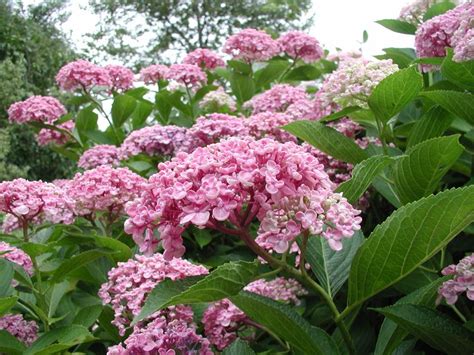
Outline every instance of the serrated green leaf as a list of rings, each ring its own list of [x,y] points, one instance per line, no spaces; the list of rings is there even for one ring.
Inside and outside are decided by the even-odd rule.
[[[285,60],[275,60],[269,62],[264,68],[259,70],[255,72],[254,77],[255,77],[255,81],[258,87],[265,87],[280,77],[288,67],[290,64]]]
[[[452,59],[453,55],[453,51],[449,47],[448,53],[443,62],[441,68],[441,72],[444,77],[451,82],[464,89],[474,91],[474,60],[459,62],[454,62]]]
[[[384,48],[383,50],[386,54],[374,56],[378,59],[392,59],[393,63],[397,64],[400,69],[406,68],[410,66],[416,57],[415,51],[411,48]]]
[[[72,323],[74,324],[81,325],[87,328],[91,326],[97,321],[101,314],[103,309],[103,306],[99,304],[95,305],[93,305],[82,308],[79,311],[74,318],[73,322]]]
[[[16,303],[19,297],[13,296],[10,297],[4,297],[0,298],[0,317],[6,314]]]
[[[427,197],[399,208],[386,220],[382,224],[378,225],[357,253],[352,264],[349,279],[349,292],[348,303],[350,307],[354,307],[402,279],[432,257],[460,232],[474,221],[474,186],[464,188],[447,190],[436,195]]]
[[[373,90],[368,100],[369,106],[379,120],[386,122],[391,118],[398,113],[411,101],[415,98],[423,87],[423,83],[421,74],[417,70],[415,66],[403,69],[402,69],[390,75],[382,80]]]
[[[325,331],[319,328],[312,326],[289,306],[255,294],[242,291],[237,295],[231,297],[230,300],[250,318],[254,321],[266,327],[278,336],[286,341],[293,347],[306,354],[319,354],[324,355],[339,354],[337,347]]]
[[[132,250],[125,244],[119,240],[108,237],[94,236],[95,242],[98,247],[110,249],[114,253],[112,256],[115,261],[126,261],[132,257]]]
[[[284,79],[288,81],[305,81],[314,80],[320,77],[322,74],[315,66],[311,65],[307,64],[309,65],[302,65],[295,68],[290,71],[286,74]]]
[[[453,114],[468,121],[469,123],[474,125],[474,95],[467,93],[460,92],[456,91],[442,90],[435,91],[429,91],[421,92],[420,95],[429,99],[440,105],[442,107]]]
[[[434,106],[421,117],[415,124],[412,129],[408,139],[407,148],[413,147],[413,146],[426,140],[440,136],[449,128],[454,119],[453,115],[442,108],[438,106]]]
[[[89,106],[79,111],[76,117],[75,122],[75,128],[79,134],[82,140],[87,137],[86,132],[88,131],[92,131],[97,129],[97,125],[98,115],[93,111],[94,107],[93,106]]]
[[[228,60],[227,62],[228,66],[238,73],[247,75],[251,74],[252,70],[251,64],[246,63],[238,60]]]
[[[326,126],[319,122],[302,120],[293,122],[283,127],[283,129],[291,133],[297,137],[307,142],[315,147],[337,159],[354,164],[356,164],[368,158],[367,153],[362,149],[351,139],[345,136],[334,129]]]
[[[384,315],[412,334],[419,338],[433,348],[443,351],[448,354],[472,354],[474,351],[474,333],[469,330],[445,315],[430,308],[424,306],[409,304],[400,304],[383,308],[375,309],[378,312]]]
[[[11,291],[11,286],[14,274],[14,270],[11,262],[10,262],[3,258],[0,258],[0,297],[3,297],[8,296],[10,289]]]
[[[237,99],[239,103],[243,103],[253,97],[255,90],[255,85],[253,79],[249,76],[242,74],[234,72],[231,77],[231,88],[233,93]]]
[[[24,354],[24,353],[26,349],[25,345],[22,343],[15,337],[5,330],[1,329],[3,330],[0,330],[0,352],[5,354],[12,355],[19,355]]]
[[[322,122],[328,122],[332,121],[348,116],[348,115],[358,111],[362,110],[362,108],[358,106],[348,106],[337,112],[321,118],[319,121]]]
[[[403,34],[410,34],[414,35],[416,31],[416,26],[410,23],[399,20],[393,19],[385,19],[381,20],[375,21],[377,23],[392,31]]]
[[[222,355],[254,355],[255,353],[250,346],[249,346],[247,342],[239,338],[237,338],[231,345],[227,347],[223,350]]]
[[[364,237],[361,231],[357,231],[352,238],[342,239],[343,247],[341,251],[335,251],[330,248],[326,240],[320,237],[312,237],[308,238],[306,258],[311,266],[311,269],[319,281],[321,285],[328,293],[332,297],[339,291],[349,276],[349,272],[352,261],[357,251],[364,241]]]
[[[355,166],[352,172],[352,177],[338,186],[336,190],[338,192],[342,192],[344,197],[352,204],[355,204],[368,188],[376,176],[380,174],[387,166],[393,163],[394,159],[387,156],[378,155],[369,158],[361,162]]]
[[[126,120],[131,116],[135,109],[137,105],[137,101],[134,97],[124,94],[115,96],[112,106],[111,111],[113,123],[116,127],[121,127]]]
[[[441,180],[460,156],[463,151],[463,147],[459,142],[459,135],[452,135],[452,136],[433,138],[418,144],[409,149],[404,156],[400,158],[395,162],[392,173],[395,184],[395,190],[400,200],[403,204],[414,201],[431,194],[438,188]]]
[[[134,129],[140,128],[146,121],[146,120],[149,116],[153,110],[153,103],[147,100],[140,100],[137,104],[135,109],[132,115],[132,125]]]
[[[172,305],[208,302],[216,301],[236,294],[256,277],[258,270],[258,264],[255,262],[249,262],[241,261],[239,262],[232,262],[221,265],[208,275],[204,276],[190,277],[178,281],[165,280],[157,285],[148,296],[142,309],[139,315],[133,320],[132,325],[154,313],[159,310]]]

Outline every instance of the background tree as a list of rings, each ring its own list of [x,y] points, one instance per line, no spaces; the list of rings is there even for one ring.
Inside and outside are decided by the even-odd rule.
[[[59,26],[69,17],[65,10],[67,0],[49,0],[35,6],[24,7],[21,2],[14,2],[6,0],[0,0],[0,68],[0,127],[6,126],[7,109],[13,102],[24,99],[32,95],[46,95],[55,90],[54,78],[60,67],[75,57],[70,44],[61,31]],[[39,147],[36,142],[32,131],[24,126],[13,126],[6,130],[2,129],[0,133],[5,144],[10,147],[9,153],[3,149],[0,158],[0,177],[3,181],[10,176],[9,171],[16,165],[29,179],[40,179],[49,180],[67,175],[73,166],[70,161],[55,153],[49,147]]]
[[[92,53],[108,55],[127,62],[133,57],[135,65],[141,65],[141,57],[153,61],[164,61],[175,58],[184,52],[188,52],[196,48],[218,48],[229,35],[242,28],[252,27],[266,30],[274,35],[292,29],[307,29],[312,21],[308,14],[312,2],[308,0],[227,0],[223,1],[207,0],[145,0],[141,1],[129,0],[90,0],[91,9],[103,18],[88,47],[92,49]]]

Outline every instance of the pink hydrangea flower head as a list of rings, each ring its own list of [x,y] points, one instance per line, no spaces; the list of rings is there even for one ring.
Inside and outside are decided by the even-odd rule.
[[[294,59],[302,59],[304,62],[309,63],[316,61],[323,57],[324,53],[317,39],[303,32],[299,31],[293,31],[285,34],[281,36],[278,40],[279,45],[285,53]]]
[[[107,65],[105,68],[107,71],[111,81],[111,89],[114,91],[125,91],[133,87],[134,78],[134,74],[132,70],[123,66],[119,65]]]
[[[63,145],[67,143],[71,138],[69,134],[62,132],[56,130],[43,128],[38,133],[36,139],[39,146],[45,146],[50,144]],[[74,121],[71,120],[58,125],[58,128],[70,132],[74,129]]]
[[[52,124],[63,115],[67,113],[64,107],[56,98],[47,96],[33,96],[21,102],[17,102],[11,105],[8,110],[9,121],[12,123],[24,124],[30,122],[39,122],[48,124]]]
[[[183,61],[184,64],[196,65],[204,69],[212,70],[218,67],[224,67],[225,63],[221,56],[215,52],[211,50],[204,48],[199,48],[191,52],[186,55]]]
[[[439,295],[438,299],[438,303],[444,298],[448,304],[455,304],[461,294],[465,292],[468,299],[474,302],[474,253],[462,259],[458,264],[454,264],[447,267],[442,270],[442,275],[453,275],[453,279],[444,282],[438,291]]]
[[[31,276],[33,275],[33,266],[32,261],[28,254],[27,254],[22,250],[11,245],[5,242],[0,241],[0,258],[3,258],[11,262],[15,263],[23,268],[25,272]]]
[[[426,12],[430,7],[436,3],[436,0],[415,0],[403,7],[400,12],[398,19],[402,21],[410,23],[416,26],[423,22],[423,18]]]
[[[85,169],[91,169],[96,168],[100,166],[106,165],[107,166],[116,167],[120,165],[120,161],[119,157],[121,152],[116,146],[112,145],[105,145],[97,145],[93,147],[86,150],[81,156],[78,162],[78,167]]]
[[[25,320],[21,314],[8,314],[0,317],[0,330],[5,330],[20,341],[29,347],[38,337],[38,331],[39,329],[37,323],[34,321],[29,321]]]
[[[263,112],[285,112],[290,105],[299,101],[308,99],[306,92],[300,87],[296,87],[286,84],[277,84],[270,89],[262,93],[255,96],[250,100],[245,103],[245,108],[252,108],[252,114]]]
[[[77,173],[73,179],[66,185],[65,189],[68,195],[75,200],[75,214],[82,216],[87,216],[95,213],[99,211],[105,211],[117,217],[123,212],[124,205],[138,196],[147,184],[145,179],[126,168],[114,168],[104,165],[94,169],[88,170],[83,173]]]
[[[217,90],[211,91],[205,95],[199,103],[199,107],[205,110],[216,111],[222,108],[227,109],[232,112],[236,110],[236,103],[234,99],[230,95],[226,93],[222,87],[219,87]]]
[[[452,44],[454,48],[454,55],[453,60],[459,62],[473,60],[474,58],[474,6],[471,6],[465,11],[460,14],[460,24],[457,30],[453,35],[452,40]]]
[[[160,80],[165,79],[166,74],[169,70],[168,66],[164,65],[156,64],[155,65],[151,65],[140,70],[140,80],[144,81],[145,84],[155,84]]]
[[[289,142],[283,144],[271,139],[254,140],[249,138],[231,138],[203,148],[198,148],[189,154],[180,153],[170,161],[159,164],[159,172],[149,179],[149,187],[139,198],[127,205],[126,211],[129,217],[125,224],[125,231],[132,235],[142,251],[151,251],[155,244],[149,241],[154,239],[154,229],[158,230],[165,253],[165,258],[180,257],[184,252],[181,235],[190,224],[202,228],[219,229],[226,220],[238,228],[249,224],[256,217],[261,223],[257,241],[263,247],[281,253],[286,251],[296,236],[306,231],[314,235],[320,235],[326,239],[334,250],[340,249],[342,238],[350,238],[360,227],[360,211],[356,210],[341,196],[333,191],[335,187],[316,158],[295,143]],[[234,231],[239,236],[239,228]],[[248,205],[250,210],[244,211]]]
[[[254,62],[265,61],[279,54],[281,50],[279,43],[271,38],[272,37],[265,32],[250,28],[247,28],[236,34],[230,36],[226,41],[223,48],[223,52],[231,55],[233,59],[243,60],[250,63]]]
[[[329,54],[326,59],[332,61],[339,63],[356,59],[360,59],[362,57],[362,53],[358,50],[351,50],[347,51],[338,51],[334,53]]]
[[[125,139],[120,148],[120,159],[127,159],[142,153],[152,156],[172,156],[184,146],[188,139],[186,132],[187,132],[186,128],[170,125],[167,126],[155,125],[132,131],[129,136]]]
[[[314,101],[307,99],[301,99],[303,100],[298,100],[288,106],[285,112],[286,115],[292,118],[292,120],[314,120],[319,118],[319,112],[315,109],[315,105]]]
[[[29,181],[21,178],[11,181],[7,181],[0,183],[0,211],[11,216],[3,226],[4,232],[10,232],[14,229],[22,227],[25,224],[41,224],[45,222],[71,224],[74,219],[73,211],[74,205],[74,201],[68,196],[64,190],[50,183],[45,183],[41,181]]]
[[[201,87],[207,82],[207,78],[206,74],[200,67],[196,65],[186,64],[173,64],[165,74],[165,78],[168,80],[172,80],[181,85],[183,85],[188,88],[197,89]]]
[[[337,104],[342,108],[349,106],[360,106],[368,109],[367,100],[375,86],[386,77],[398,70],[398,66],[393,64],[391,60],[369,61],[363,59],[341,62],[338,69],[331,73],[324,82],[321,90],[321,94],[320,98],[325,105]]]
[[[86,89],[88,90],[94,87],[104,87],[109,88],[113,85],[107,69],[101,67],[85,60],[78,60],[67,64],[61,68],[56,76],[56,82],[61,89],[65,91],[74,91],[78,89]]]
[[[294,120],[291,117],[283,113],[275,112],[262,112],[249,116],[245,121],[245,122],[249,129],[250,136],[260,139],[265,137],[274,139],[280,142],[297,142],[296,137],[280,128]]]
[[[445,47],[455,47],[456,43],[453,43],[453,39],[457,42],[463,37],[461,33],[466,33],[467,28],[472,28],[472,25],[466,25],[455,38],[454,35],[465,18],[468,24],[474,16],[474,3],[469,1],[461,5],[438,16],[432,18],[421,25],[416,32],[415,41],[416,53],[419,58],[432,57],[441,57],[445,56]],[[424,65],[422,67],[424,71],[429,71],[437,68],[434,66]]]
[[[117,326],[121,335],[125,334],[125,327],[130,324],[134,316],[138,315],[143,305],[147,295],[151,292],[158,283],[166,279],[177,280],[192,276],[204,275],[209,272],[205,267],[193,264],[183,259],[173,259],[169,261],[165,260],[162,254],[157,253],[150,256],[136,255],[134,259],[131,259],[126,262],[119,262],[117,266],[109,271],[107,283],[102,285],[99,292],[99,296],[102,300],[104,304],[109,304],[114,310],[115,317],[111,324]],[[169,312],[172,310],[176,313],[182,312],[184,314],[179,318],[185,318],[189,308],[185,306],[171,307],[164,311]],[[192,321],[192,311],[190,318]]]

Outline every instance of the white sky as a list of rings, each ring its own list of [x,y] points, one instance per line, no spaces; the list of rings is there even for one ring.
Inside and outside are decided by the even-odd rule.
[[[362,50],[366,57],[382,53],[382,48],[393,47],[413,47],[414,37],[395,33],[390,31],[375,23],[374,21],[387,18],[397,18],[401,8],[408,2],[412,0],[313,0],[314,25],[310,32],[317,38],[324,47],[332,50],[337,47],[346,50],[361,48],[362,34],[365,29],[368,33],[368,42],[362,45]],[[99,19],[83,8],[87,5],[88,0],[70,0],[71,17],[65,25],[64,31],[70,32],[72,41],[77,44],[79,48],[85,34],[93,31]],[[41,0],[24,0],[27,5],[41,2]]]

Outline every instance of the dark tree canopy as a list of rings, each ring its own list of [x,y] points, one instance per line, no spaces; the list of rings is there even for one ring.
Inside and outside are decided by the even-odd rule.
[[[103,20],[96,33],[92,35],[91,45],[95,52],[103,51],[109,55],[129,62],[132,55],[136,64],[172,58],[196,48],[216,48],[221,46],[226,37],[242,28],[250,27],[264,29],[274,35],[288,30],[309,28],[312,19],[307,15],[312,5],[310,0],[227,0],[223,1],[209,0],[141,0],[90,0],[91,7],[96,14],[100,14]]]

